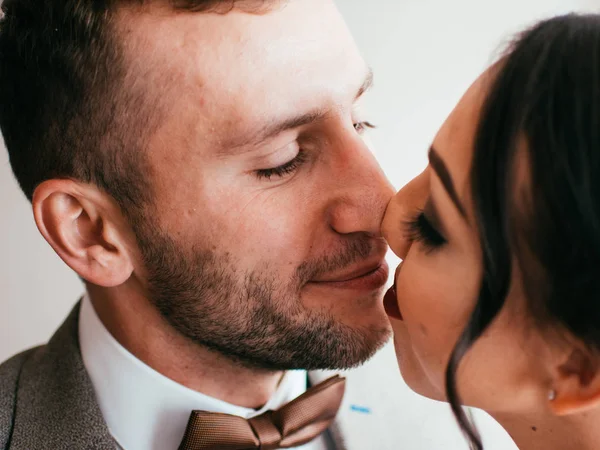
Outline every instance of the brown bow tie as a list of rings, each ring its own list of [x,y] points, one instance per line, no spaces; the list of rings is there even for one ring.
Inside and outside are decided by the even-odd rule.
[[[336,415],[342,401],[345,389],[345,378],[335,376],[314,387],[278,410],[266,412],[256,417],[249,419],[231,415],[201,411],[193,411],[190,418],[179,450],[248,450],[252,449],[269,450],[294,447],[310,442],[329,427]]]

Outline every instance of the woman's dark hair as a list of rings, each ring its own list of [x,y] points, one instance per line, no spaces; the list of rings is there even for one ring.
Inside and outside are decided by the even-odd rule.
[[[476,222],[482,247],[483,273],[478,302],[452,354],[446,373],[447,397],[460,426],[474,448],[482,449],[482,443],[476,429],[463,411],[456,385],[456,375],[459,363],[474,343],[488,328],[505,304],[515,263],[521,271],[528,310],[537,326],[548,325],[567,332],[595,351],[600,349],[600,15],[579,15],[571,14],[544,21],[520,35],[490,74],[493,80],[482,111],[474,146],[474,156],[471,177]],[[521,179],[514,173],[526,164],[526,180]]]

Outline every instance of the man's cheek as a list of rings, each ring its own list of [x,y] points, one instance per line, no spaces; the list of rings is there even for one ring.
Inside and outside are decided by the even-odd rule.
[[[297,221],[286,215],[265,215],[256,216],[252,219],[244,226],[239,230],[247,236],[253,236],[254,242],[262,248],[262,253],[268,254],[268,252],[281,253],[287,254],[291,257],[293,255],[303,251],[308,246],[307,241],[311,233]]]

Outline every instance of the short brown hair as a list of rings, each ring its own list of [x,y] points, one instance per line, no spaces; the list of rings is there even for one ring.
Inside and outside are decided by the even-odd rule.
[[[142,167],[145,130],[150,129],[153,118],[152,98],[144,92],[134,92],[131,85],[124,82],[127,69],[122,46],[117,37],[114,16],[119,6],[138,5],[142,7],[156,0],[5,0],[2,6],[3,18],[0,24],[0,128],[3,134],[13,172],[27,198],[31,200],[36,187],[45,180],[56,178],[69,178],[97,185],[112,196],[122,206],[130,207],[148,201],[148,184]],[[223,14],[246,2],[237,0],[162,0],[176,10],[198,12],[215,11]]]

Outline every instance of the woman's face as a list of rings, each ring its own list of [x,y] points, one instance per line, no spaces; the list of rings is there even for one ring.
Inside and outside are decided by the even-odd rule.
[[[392,249],[403,261],[395,276],[395,292],[387,293],[385,302],[394,330],[396,352],[403,377],[409,386],[418,393],[437,400],[445,400],[445,372],[450,355],[476,304],[482,277],[481,250],[474,222],[474,214],[470,191],[470,174],[474,137],[490,76],[484,75],[469,90],[438,133],[429,152],[429,164],[426,169],[399,192],[391,201],[383,223],[383,232]],[[514,270],[510,292],[505,305],[485,334],[476,342],[459,367],[457,384],[464,403],[490,411],[529,410],[547,402],[548,371],[543,362],[547,351],[544,341],[527,318],[518,270]]]

